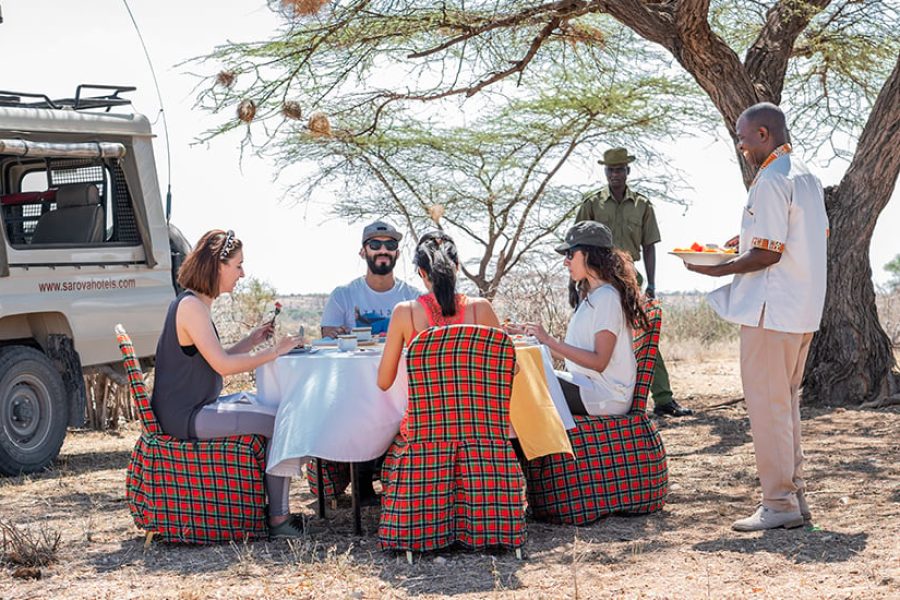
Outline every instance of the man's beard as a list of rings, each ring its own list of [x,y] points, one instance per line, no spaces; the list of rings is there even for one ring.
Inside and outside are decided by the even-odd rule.
[[[380,254],[372,256],[368,255],[366,257],[369,270],[376,275],[386,275],[391,273],[396,263],[396,257],[388,254]],[[380,264],[375,261],[383,257],[389,261],[385,264]]]

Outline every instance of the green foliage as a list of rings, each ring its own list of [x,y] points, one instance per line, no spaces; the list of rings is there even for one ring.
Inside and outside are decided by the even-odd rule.
[[[447,0],[437,4],[404,0],[349,0],[329,3],[318,15],[301,18],[286,10],[284,25],[269,41],[224,44],[195,62],[220,74],[208,73],[197,101],[200,107],[226,115],[223,124],[206,134],[207,139],[238,127],[247,128],[243,147],[275,159],[294,199],[308,201],[318,194],[337,197],[334,212],[351,220],[385,216],[402,220],[413,235],[432,223],[433,207],[440,204],[445,216],[438,224],[480,246],[481,254],[463,270],[485,296],[495,293],[503,277],[518,265],[525,253],[543,246],[560,228],[592,180],[570,188],[559,183],[561,173],[588,164],[604,146],[626,145],[656,167],[647,180],[636,182],[659,198],[674,199],[679,178],[656,159],[656,142],[693,130],[721,126],[721,116],[672,58],[690,39],[675,43],[677,10],[701,10],[681,2],[612,3],[570,2],[537,3],[520,0]],[[794,44],[784,82],[779,68],[756,73],[759,98],[783,97],[795,134],[808,149],[828,142],[841,155],[840,143],[853,144],[883,79],[900,53],[900,17],[896,3],[879,0],[712,0],[707,21],[713,33],[737,55],[761,48],[776,57],[787,42]],[[724,72],[728,65],[693,65],[694,73],[720,74],[723,85],[746,83],[747,72]],[[252,122],[246,126],[231,113],[240,101],[250,99],[257,108]],[[793,22],[803,25],[798,39],[783,39]],[[304,124],[286,103],[317,119]]]
[[[745,54],[757,40],[761,25],[766,21],[769,11],[778,4],[788,4],[787,16],[812,15],[811,21],[795,42],[784,84],[783,105],[792,119],[791,128],[796,138],[803,140],[807,151],[813,153],[824,145],[839,155],[850,156],[853,149],[852,139],[858,134],[866,120],[882,84],[895,64],[900,53],[900,3],[882,0],[832,0],[819,12],[806,0],[769,0],[748,2],[744,0],[712,0],[710,12],[710,21],[714,31],[722,37],[737,54]],[[848,146],[844,148],[836,146],[836,137]]]
[[[891,261],[884,265],[884,270],[891,274],[891,280],[887,283],[891,290],[900,290],[900,253],[891,260]]]
[[[604,15],[588,15],[560,26],[518,76],[481,88],[478,96],[463,101],[463,91],[479,84],[519,53],[525,54],[543,24],[536,19],[473,38],[470,44],[428,52],[509,10],[530,11],[530,3],[449,3],[442,8],[422,7],[413,3],[371,2],[360,13],[361,2],[350,2],[317,19],[292,23],[270,41],[222,46],[207,59],[238,75],[234,86],[211,85],[200,95],[200,103],[211,111],[225,110],[244,97],[254,99],[258,117],[247,129],[246,146],[277,161],[281,179],[293,181],[288,194],[302,203],[320,194],[334,196],[333,211],[352,221],[387,215],[402,220],[414,238],[426,227],[438,225],[480,247],[480,254],[463,269],[483,295],[493,296],[504,276],[518,265],[522,256],[556,236],[593,180],[572,188],[558,182],[566,163],[594,161],[601,148],[624,144],[657,165],[655,142],[704,119],[694,86],[684,76],[660,72],[663,56],[640,42],[632,32]],[[315,134],[306,123],[289,119],[280,112],[285,99],[297,100],[307,114],[319,110],[329,117],[332,132]],[[659,198],[675,199],[672,190],[679,177],[664,168],[638,183]],[[239,122],[233,119],[209,135],[221,134]],[[443,219],[435,223],[433,209],[438,204],[443,210]],[[252,132],[264,130],[262,142],[256,143]]]

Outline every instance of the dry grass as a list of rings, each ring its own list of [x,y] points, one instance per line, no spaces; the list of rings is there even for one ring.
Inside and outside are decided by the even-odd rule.
[[[513,555],[451,551],[421,556],[409,567],[404,557],[379,551],[376,539],[377,509],[364,510],[365,536],[354,538],[347,499],[323,521],[314,516],[314,503],[301,480],[293,485],[292,507],[309,516],[308,536],[300,540],[205,547],[185,547],[155,543],[145,553],[124,501],[124,469],[138,430],[131,423],[114,433],[76,432],[70,435],[53,470],[37,475],[0,479],[0,519],[22,528],[41,528],[62,533],[55,563],[42,568],[42,580],[18,579],[10,567],[0,567],[0,598],[179,598],[502,598],[900,598],[900,466],[897,462],[900,408],[863,411],[804,407],[804,433],[808,464],[809,496],[815,527],[744,535],[731,532],[729,523],[753,510],[759,490],[745,410],[740,404],[713,408],[741,395],[736,361],[730,356],[701,361],[689,357],[669,365],[676,394],[699,412],[695,418],[659,422],[669,454],[671,493],[664,511],[650,516],[609,518],[583,529],[529,522],[525,561],[518,561]]]
[[[12,522],[0,521],[0,554],[4,562],[14,565],[26,567],[41,567],[46,566],[54,562],[61,539],[61,535],[58,531],[43,529],[34,530],[20,528]]]

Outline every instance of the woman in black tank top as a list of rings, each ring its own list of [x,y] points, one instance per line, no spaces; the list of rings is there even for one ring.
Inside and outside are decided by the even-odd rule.
[[[253,433],[271,437],[274,424],[274,416],[240,411],[217,412],[215,403],[222,389],[222,376],[250,371],[284,354],[302,342],[299,336],[286,336],[270,347],[255,353],[250,352],[274,334],[274,323],[268,322],[253,329],[247,337],[228,348],[222,346],[211,317],[211,304],[220,294],[232,292],[239,279],[244,276],[242,244],[232,231],[212,230],[204,235],[182,265],[178,274],[178,282],[185,289],[170,305],[157,348],[155,374],[151,405],[164,432],[180,439],[203,439]],[[266,483],[270,508],[270,534],[276,537],[294,537],[299,534],[298,524],[287,513],[287,494],[290,479],[267,476]]]

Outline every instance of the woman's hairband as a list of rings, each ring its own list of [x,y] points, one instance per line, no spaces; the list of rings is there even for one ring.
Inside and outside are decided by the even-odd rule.
[[[228,230],[225,235],[225,239],[221,249],[219,255],[220,260],[224,261],[228,256],[233,249],[237,242],[237,240],[233,231],[234,230]]]

